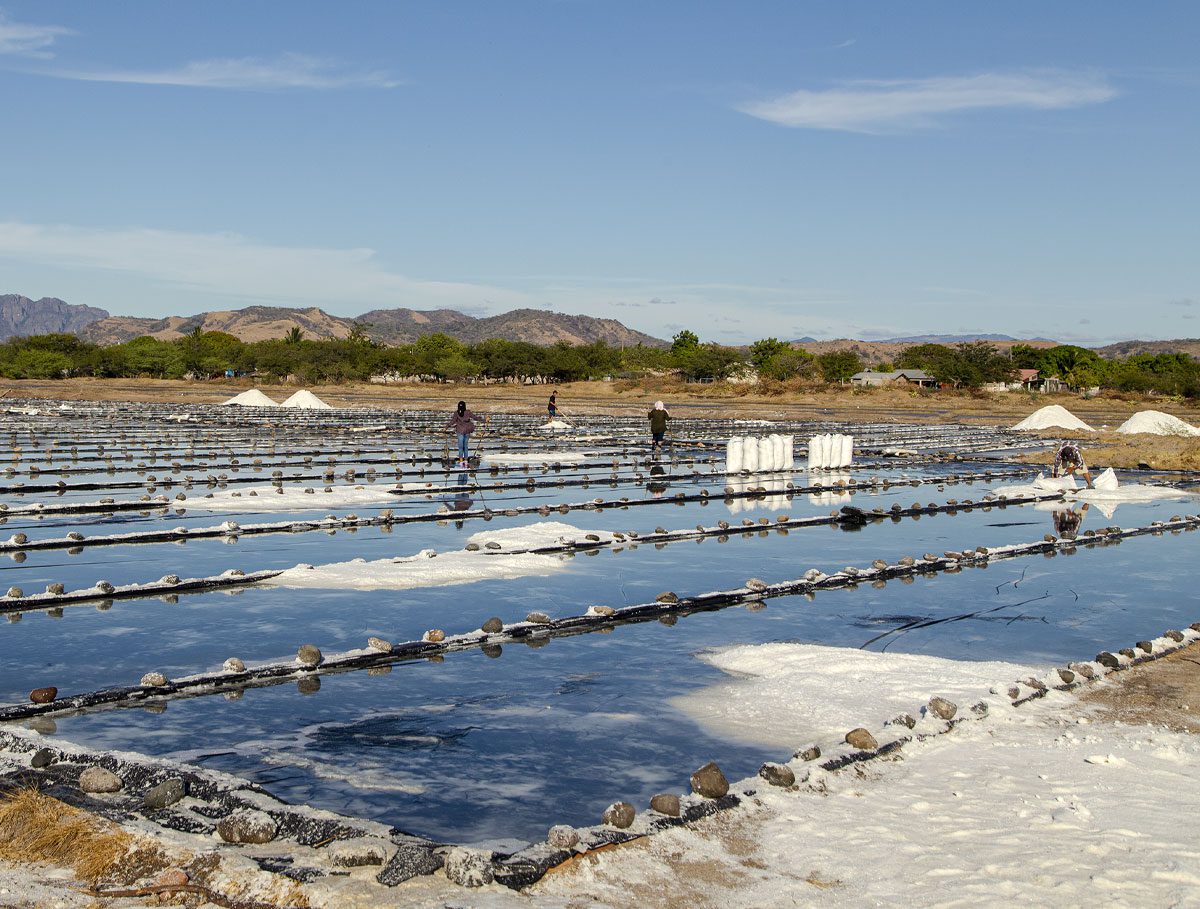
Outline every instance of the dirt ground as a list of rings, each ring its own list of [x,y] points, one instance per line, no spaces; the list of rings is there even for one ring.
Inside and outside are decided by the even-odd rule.
[[[896,388],[853,389],[849,388],[765,389],[729,384],[687,384],[674,380],[640,382],[598,381],[531,386],[462,384],[371,385],[362,383],[311,387],[311,391],[334,406],[375,406],[385,408],[448,408],[462,398],[476,411],[544,413],[550,389],[557,391],[560,408],[565,415],[593,413],[638,414],[659,398],[684,418],[691,413],[750,418],[815,418],[909,422],[950,421],[1009,426],[1043,406],[1058,403],[1095,427],[1115,427],[1139,410],[1153,409],[1171,413],[1193,424],[1200,423],[1200,402],[1104,395],[1087,399],[1074,395],[1042,395],[1022,393],[919,392]],[[188,403],[218,403],[256,385],[248,380],[65,379],[61,380],[9,380],[0,385],[0,394],[12,398],[44,398],[62,400],[107,400]],[[296,390],[295,385],[258,385],[265,393],[281,401]]]
[[[1093,688],[1080,698],[1083,703],[1101,708],[1100,720],[1127,724],[1164,726],[1174,731],[1200,734],[1200,645],[1191,645],[1153,662],[1134,667],[1110,678],[1117,682]]]

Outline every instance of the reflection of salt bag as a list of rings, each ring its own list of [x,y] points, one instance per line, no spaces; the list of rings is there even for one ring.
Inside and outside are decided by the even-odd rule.
[[[843,467],[849,466],[852,462],[853,450],[853,438],[850,434],[842,436],[840,454],[838,466]]]
[[[727,443],[726,466],[726,474],[735,474],[741,471],[743,460],[743,438],[736,436],[732,436]]]
[[[742,469],[754,473],[759,469],[759,447],[756,439],[752,437],[746,437],[743,441],[744,443]]]
[[[1093,479],[1093,485],[1096,490],[1102,490],[1109,491],[1119,489],[1119,482],[1112,468],[1110,467]]]

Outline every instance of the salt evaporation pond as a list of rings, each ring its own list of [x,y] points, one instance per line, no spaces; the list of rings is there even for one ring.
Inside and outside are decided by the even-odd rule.
[[[322,675],[318,691],[303,695],[294,684],[56,719],[57,734],[83,744],[170,756],[247,776],[288,800],[382,820],[413,832],[454,842],[509,843],[543,837],[548,823],[594,824],[604,807],[620,797],[642,805],[657,791],[683,791],[690,770],[715,758],[732,778],[752,774],[763,760],[785,757],[711,733],[669,702],[720,681],[721,674],[696,654],[731,644],[798,641],[968,659],[1052,664],[1079,658],[1194,620],[1188,566],[1196,558],[1196,533],[1140,538],[1048,559],[1037,555],[943,575],[753,604],[549,641],[546,646],[505,645],[499,655],[476,650],[395,666],[388,673]],[[370,634],[394,640],[416,639],[428,627],[466,632],[493,614],[512,623],[534,609],[556,616],[581,613],[588,605],[647,602],[667,588],[683,595],[740,585],[752,574],[769,582],[908,554],[1037,540],[1055,530],[1053,508],[1027,505],[875,522],[855,531],[819,525],[781,533],[759,525],[746,535],[546,557],[555,565],[546,574],[395,591],[273,587],[66,607],[60,615],[34,610],[6,624],[0,698],[20,703],[34,686],[53,683],[66,693],[134,682],[151,668],[173,676],[214,668],[232,654],[251,662],[290,658],[300,643],[315,643],[327,653],[362,647]],[[448,509],[440,521],[338,531],[277,534],[165,544],[29,551],[4,565],[7,583],[33,591],[55,580],[77,588],[104,576],[116,583],[156,579],[167,572],[200,577],[234,566],[249,570],[460,550],[473,534],[556,520],[587,530],[647,531],[790,516],[821,515],[839,507],[843,493],[785,498],[781,476],[773,500],[721,499],[723,474],[663,480],[613,447],[563,444],[606,468],[564,463],[559,471],[530,470],[539,481],[590,476],[589,486],[521,488],[525,466],[500,474],[404,473],[404,482],[434,482],[431,491],[371,504],[321,505],[323,481],[311,481],[313,505],[287,514],[307,518],[391,508],[399,515]],[[164,516],[153,510],[53,518],[9,517],[6,528],[38,539],[76,529],[86,537],[131,529],[272,521],[281,516],[246,497],[217,513],[186,506],[210,488],[198,484]],[[866,509],[981,497],[1002,480],[854,492],[851,502]],[[1195,499],[1120,505],[1111,519],[1090,510],[1081,528],[1137,525],[1197,510]],[[847,476],[916,479],[974,472],[979,464],[926,463],[847,470]],[[651,506],[507,517],[506,507],[657,496]],[[331,488],[390,486],[394,478],[364,479],[371,458],[364,452],[341,459]],[[472,505],[492,508],[492,520],[455,518],[456,487],[507,480],[518,488],[471,490]],[[104,492],[5,496],[7,504],[93,500]],[[224,469],[228,481],[246,474],[270,481],[271,467]],[[674,504],[673,494],[706,488],[709,501]],[[105,479],[165,475],[133,464]],[[623,461],[613,482],[609,454]]]

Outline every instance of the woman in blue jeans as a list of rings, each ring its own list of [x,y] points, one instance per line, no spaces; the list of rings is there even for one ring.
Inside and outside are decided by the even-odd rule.
[[[460,401],[448,424],[448,428],[453,429],[457,437],[458,466],[463,467],[469,465],[469,438],[475,429],[475,415],[467,409],[464,401]]]

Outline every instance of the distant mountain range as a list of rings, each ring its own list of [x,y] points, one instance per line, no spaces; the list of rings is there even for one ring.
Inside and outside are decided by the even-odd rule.
[[[1027,343],[1027,340],[1044,341],[1049,339],[1021,339],[1002,334],[977,333],[979,334],[960,334],[950,335],[928,334],[882,339],[878,339],[876,343],[894,343],[917,344],[931,343],[946,344],[965,343],[975,341]]]
[[[99,308],[74,305],[50,297],[35,301],[19,295],[0,295],[0,341],[13,336],[66,332],[103,345],[117,344],[145,334],[166,341],[181,337],[196,329],[225,332],[247,342],[283,337],[298,327],[306,338],[316,340],[348,337],[357,324],[373,341],[393,345],[413,342],[422,335],[440,331],[469,344],[495,337],[544,345],[557,343],[584,344],[603,341],[613,346],[666,346],[670,343],[627,327],[615,320],[529,309],[521,309],[483,319],[450,310],[421,311],[409,309],[373,310],[354,318],[335,317],[319,309],[255,306],[233,311],[212,311],[189,316],[173,316],[157,319],[111,315]]]
[[[557,313],[545,310],[521,309],[480,319],[452,310],[376,309],[353,318],[332,316],[320,309],[259,306],[230,311],[213,311],[158,319],[112,316],[101,308],[67,303],[57,298],[32,299],[16,294],[0,295],[0,342],[11,337],[66,332],[105,346],[145,335],[169,341],[196,330],[225,332],[247,342],[283,337],[296,327],[310,340],[347,338],[356,326],[374,341],[391,345],[410,343],[427,334],[439,331],[469,344],[495,338],[545,345],[557,343],[585,344],[603,341],[613,346],[669,347],[669,342],[632,329],[616,320]],[[872,341],[845,339],[819,341],[808,336],[788,342],[818,354],[836,350],[851,350],[870,363],[893,360],[908,345],[924,343],[952,344],[983,339],[1004,350],[1016,343],[1048,348],[1058,343],[1044,338],[1023,340],[1002,334],[926,334]],[[1104,357],[1124,357],[1140,353],[1184,353],[1200,359],[1200,338],[1155,341],[1127,340],[1095,349]]]

